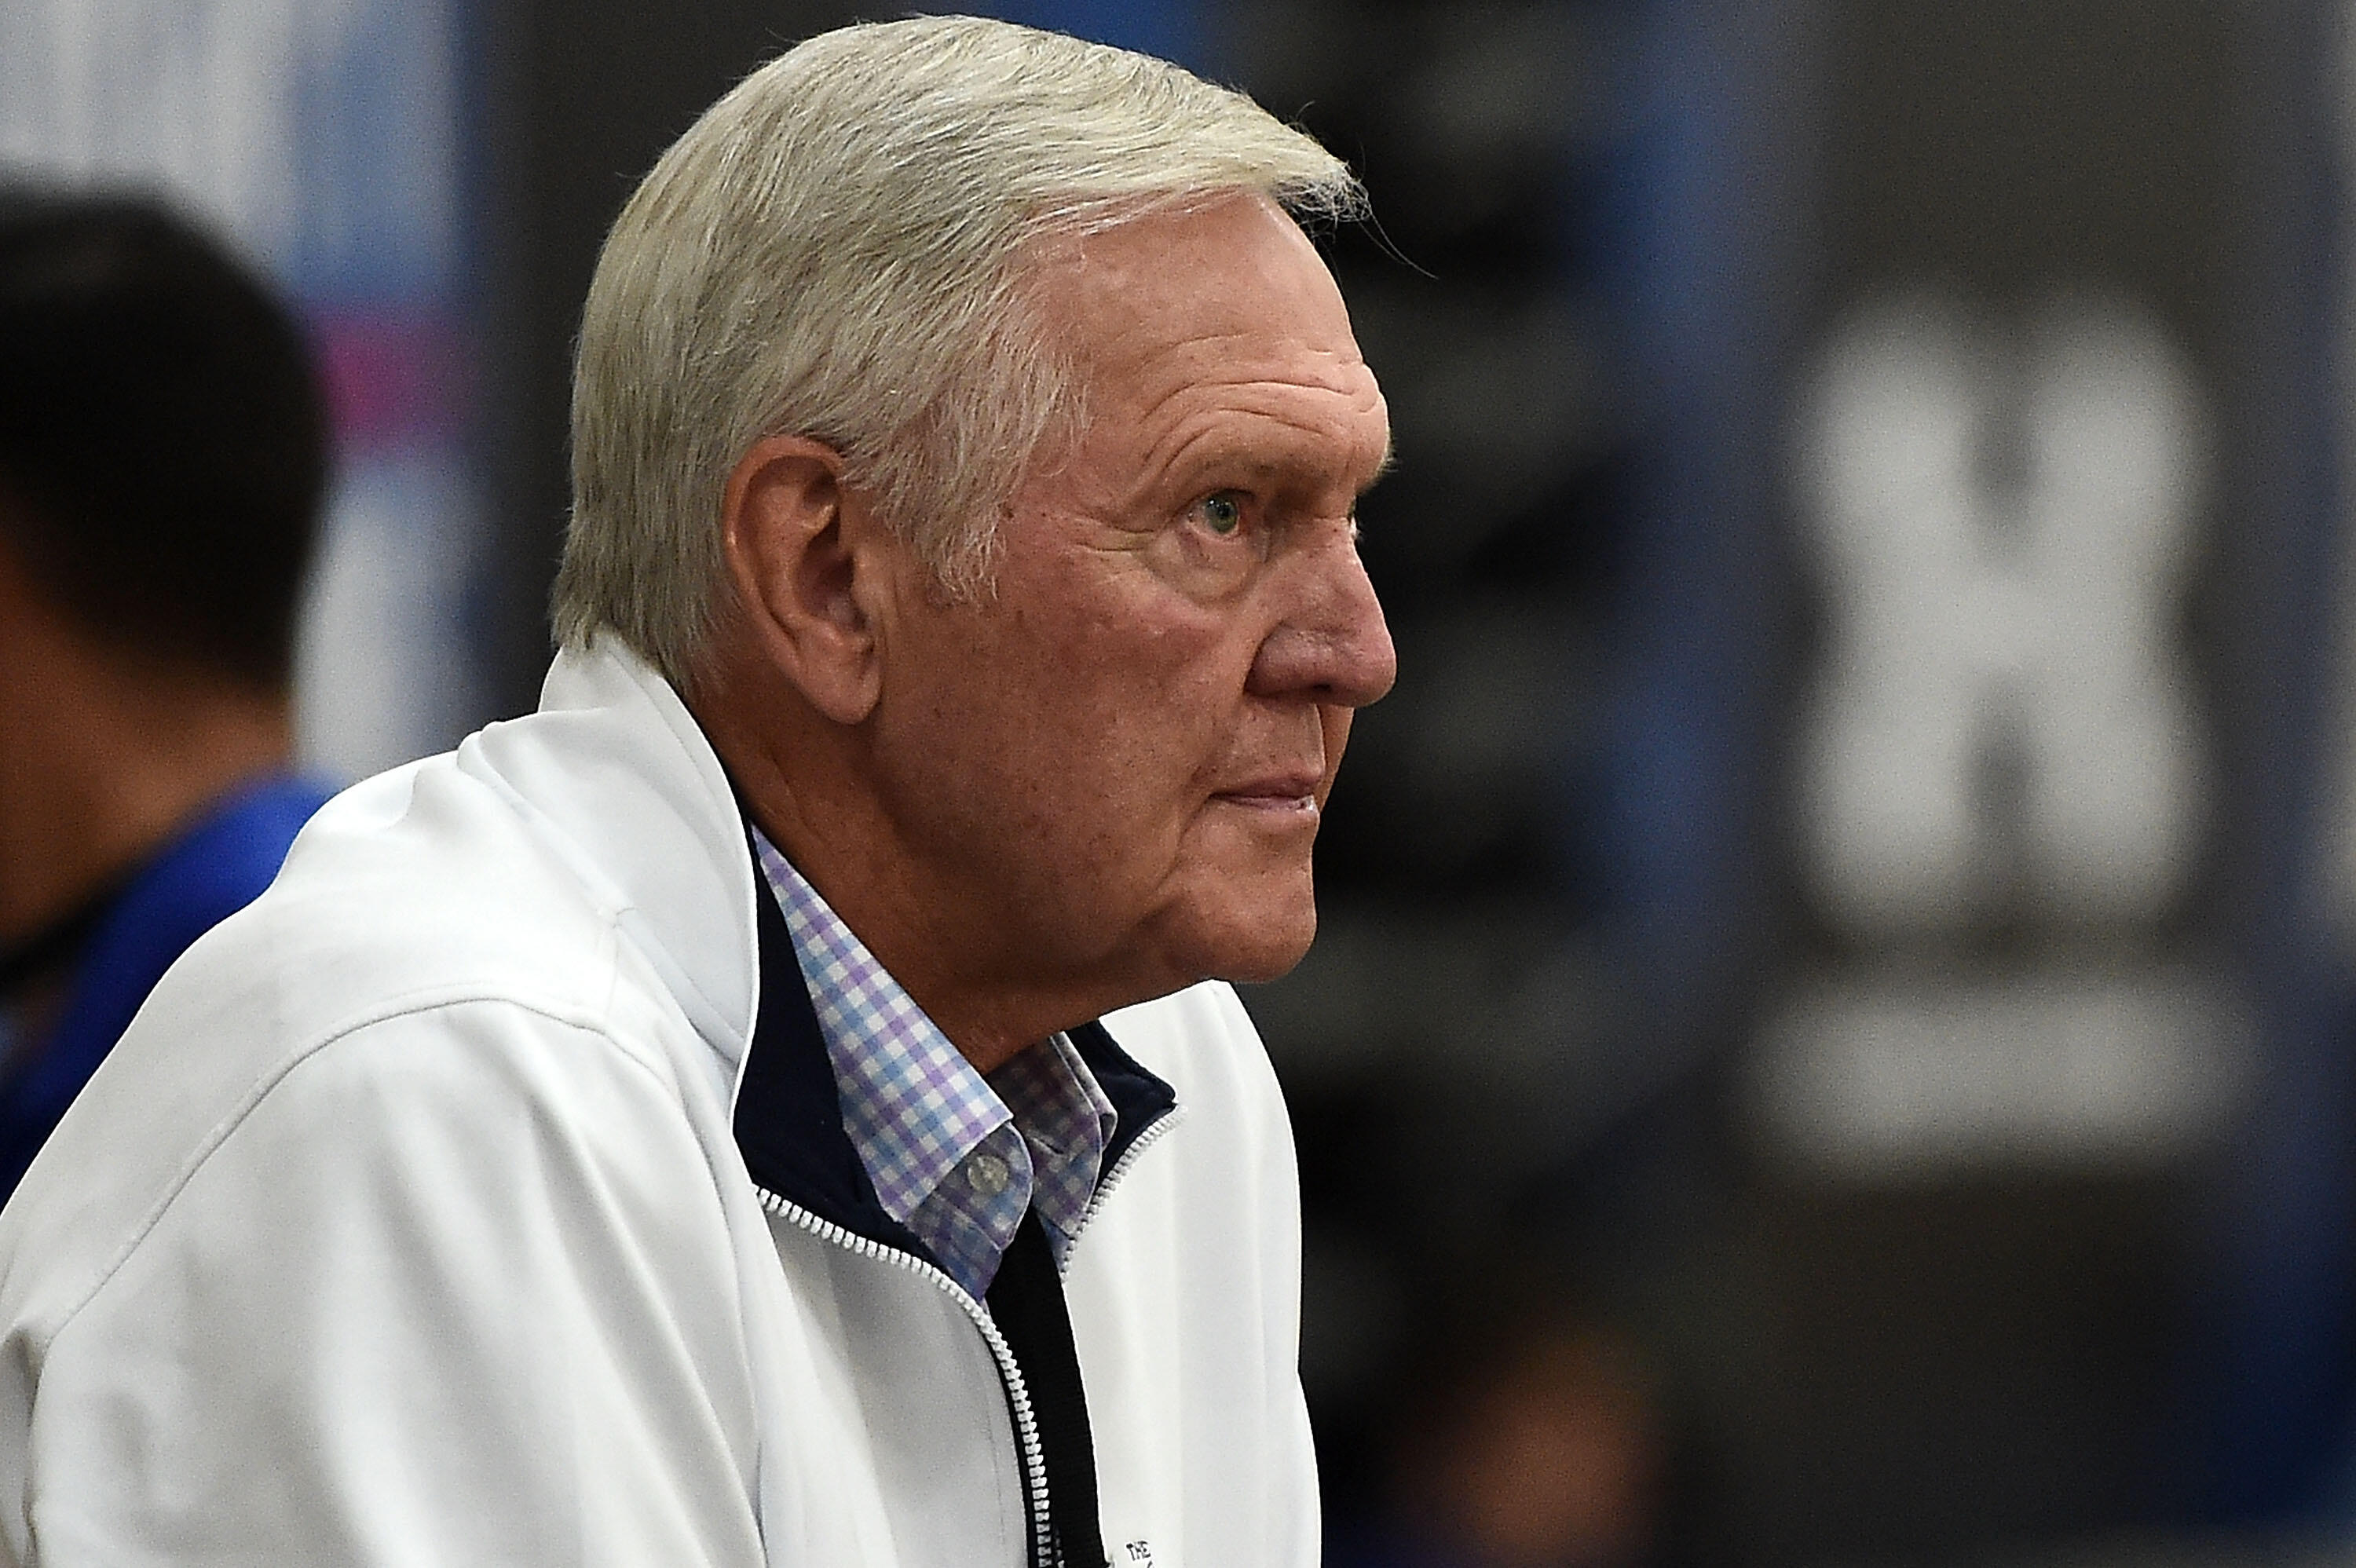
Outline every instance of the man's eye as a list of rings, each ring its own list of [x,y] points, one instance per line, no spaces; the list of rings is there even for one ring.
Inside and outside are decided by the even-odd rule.
[[[1207,497],[1197,505],[1197,513],[1210,531],[1221,537],[1232,536],[1241,528],[1244,518],[1243,508],[1239,498],[1230,494],[1221,493]]]

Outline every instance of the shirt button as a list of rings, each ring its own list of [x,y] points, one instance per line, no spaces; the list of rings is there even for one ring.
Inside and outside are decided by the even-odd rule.
[[[966,1165],[966,1179],[974,1190],[986,1197],[994,1197],[1003,1192],[1009,1184],[1011,1174],[1007,1163],[1001,1157],[985,1152],[975,1155]]]

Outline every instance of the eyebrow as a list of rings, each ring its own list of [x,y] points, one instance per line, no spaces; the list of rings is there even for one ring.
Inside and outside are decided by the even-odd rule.
[[[1297,461],[1298,451],[1289,453],[1248,455],[1234,447],[1222,443],[1200,447],[1183,460],[1169,465],[1171,475],[1203,474],[1225,470],[1251,484],[1283,485],[1303,480],[1321,481],[1326,476],[1317,463]],[[1354,492],[1362,496],[1391,471],[1396,462],[1396,447],[1387,431],[1383,453],[1372,474]]]

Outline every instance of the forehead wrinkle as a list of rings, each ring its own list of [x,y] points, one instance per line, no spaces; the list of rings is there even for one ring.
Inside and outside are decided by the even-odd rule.
[[[1369,376],[1360,387],[1307,383],[1276,379],[1210,384],[1199,383],[1175,389],[1143,411],[1139,422],[1147,426],[1165,421],[1174,428],[1231,416],[1246,419],[1270,419],[1308,430],[1318,427],[1310,415],[1288,412],[1287,404],[1340,402],[1343,421],[1381,414],[1387,431],[1387,407]],[[1201,398],[1231,398],[1238,400],[1215,402],[1202,408],[1172,407]]]
[[[1276,405],[1294,400],[1342,399],[1350,416],[1375,414],[1383,418],[1387,440],[1387,405],[1372,370],[1358,355],[1312,348],[1297,341],[1289,345],[1329,374],[1309,376],[1304,366],[1294,359],[1277,367],[1268,361],[1286,357],[1265,353],[1254,373],[1226,376],[1178,376],[1143,401],[1135,413],[1138,425],[1148,429],[1165,420],[1179,423],[1194,415],[1195,410],[1173,406],[1205,399],[1234,398],[1245,400],[1240,408],[1208,407],[1200,412],[1209,418],[1229,411],[1248,415],[1272,414]],[[1156,358],[1170,358],[1183,351],[1181,345]]]
[[[1174,379],[1169,393],[1206,386],[1299,385],[1341,390],[1371,373],[1355,342],[1344,336],[1344,348],[1323,347],[1297,336],[1272,336],[1264,331],[1210,334],[1163,343],[1128,358],[1126,371],[1147,382],[1169,374]],[[1280,362],[1285,368],[1280,375],[1222,374],[1226,367],[1266,366]],[[1098,360],[1098,373],[1119,374],[1124,368],[1116,355],[1107,354]],[[1207,368],[1192,362],[1210,359]]]
[[[1208,475],[1224,468],[1236,478],[1254,480],[1273,476],[1314,486],[1341,481],[1357,491],[1371,484],[1387,460],[1388,431],[1385,421],[1383,454],[1369,470],[1363,432],[1352,428],[1361,417],[1377,413],[1383,405],[1378,396],[1347,409],[1342,421],[1314,418],[1282,402],[1248,409],[1222,408],[1175,421],[1166,436],[1148,450],[1136,486],[1142,491],[1194,469]]]

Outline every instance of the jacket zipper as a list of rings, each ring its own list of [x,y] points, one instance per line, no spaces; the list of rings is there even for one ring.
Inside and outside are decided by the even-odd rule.
[[[1055,1568],[1044,1454],[1027,1388],[1012,1354],[986,1309],[942,1270],[926,1262],[823,1219],[756,1184],[755,1189],[766,1211],[857,1255],[895,1264],[935,1285],[962,1307],[981,1333],[998,1368],[1012,1410],[1031,1509],[1033,1534],[1030,1557],[1034,1568]]]
[[[1173,1105],[1140,1130],[1109,1170],[1101,1175],[1067,1238],[1058,1273],[1067,1272],[1069,1261],[1076,1250],[1079,1239],[1093,1221],[1105,1200],[1141,1154],[1183,1117],[1183,1106]]]
[[[862,1257],[890,1263],[919,1276],[948,1294],[966,1311],[982,1335],[1001,1373],[1014,1416],[1033,1520],[1032,1560],[1036,1568],[1060,1568],[1053,1545],[1044,1454],[1025,1382],[1008,1346],[986,1309],[945,1272],[925,1261],[821,1218],[756,1183],[754,1188],[765,1210]],[[1183,1107],[1173,1106],[1140,1130],[1109,1171],[1102,1174],[1063,1250],[1066,1268],[1079,1239],[1108,1195],[1140,1156],[1183,1117]]]

